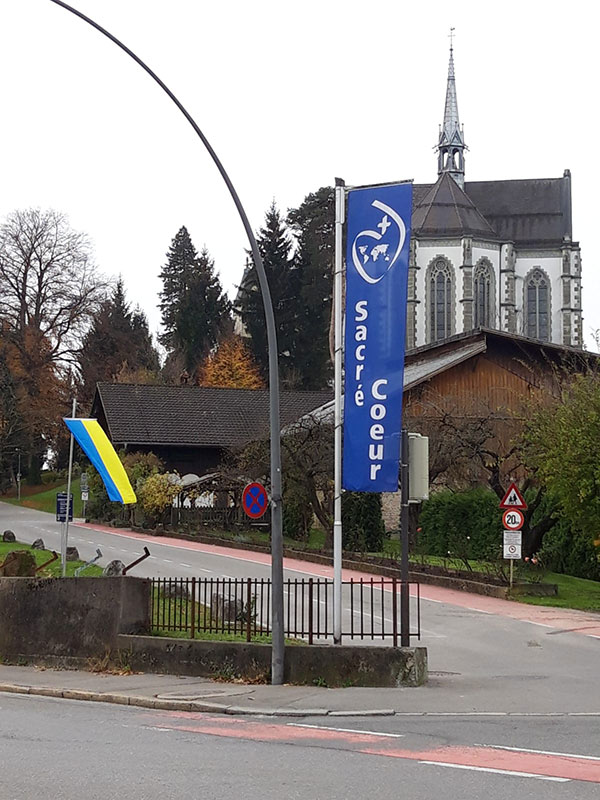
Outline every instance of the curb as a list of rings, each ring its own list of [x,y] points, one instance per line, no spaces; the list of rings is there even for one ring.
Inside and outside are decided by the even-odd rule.
[[[334,711],[324,708],[254,708],[199,701],[170,700],[115,693],[47,687],[38,687],[16,684],[0,684],[0,692],[41,696],[91,702],[99,702],[161,710],[210,713],[245,716],[306,717],[329,716],[387,716],[396,713],[391,709],[385,709],[365,711]]]

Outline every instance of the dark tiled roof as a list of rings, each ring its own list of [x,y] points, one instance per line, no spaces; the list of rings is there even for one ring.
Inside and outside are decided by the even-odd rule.
[[[570,204],[570,189],[566,184],[566,177],[556,179],[537,179],[469,182],[465,183],[465,190],[478,208],[490,222],[501,238],[519,243],[560,242],[566,234],[571,235],[570,214],[566,206]]]
[[[497,239],[496,232],[475,206],[471,200],[448,173],[443,173],[433,187],[413,206],[412,223],[413,229],[417,236],[476,236],[488,239]]]
[[[144,445],[170,445],[202,447],[234,448],[268,435],[269,427],[269,392],[261,390],[226,389],[186,386],[162,386],[98,383],[92,413],[98,415],[102,409],[112,442]],[[317,392],[282,391],[280,403],[282,428],[333,397],[331,391]]]
[[[512,241],[521,246],[531,244],[549,245],[561,242],[565,235],[572,238],[570,177],[567,172],[562,178],[509,180],[466,182],[464,192],[472,203],[493,229],[497,238],[503,241]],[[419,235],[414,222],[420,223],[422,215],[421,207],[425,198],[435,188],[436,184],[414,184],[413,189],[413,226]],[[451,230],[445,229],[436,235],[451,235]],[[421,216],[416,215],[418,208]]]

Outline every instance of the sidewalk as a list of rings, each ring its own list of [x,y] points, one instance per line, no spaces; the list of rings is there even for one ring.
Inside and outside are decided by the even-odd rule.
[[[252,685],[216,682],[200,678],[142,673],[119,675],[72,670],[56,670],[44,668],[0,665],[0,692],[46,696],[75,700],[103,702],[165,710],[222,713],[237,715],[311,716],[335,715],[374,716],[394,714],[406,689],[328,689],[324,687]]]
[[[37,667],[0,665],[0,692],[42,696],[72,700],[100,702],[171,711],[249,715],[309,717],[346,717],[413,716],[428,717],[445,716],[474,717],[531,716],[536,717],[587,716],[600,717],[600,702],[591,703],[588,690],[558,699],[556,693],[545,691],[536,699],[535,692],[526,699],[510,677],[505,681],[496,678],[482,683],[479,679],[434,673],[426,687],[374,688],[353,687],[330,689],[325,687],[284,685],[280,686],[221,683],[200,678],[142,673],[119,675],[72,670],[56,670]]]

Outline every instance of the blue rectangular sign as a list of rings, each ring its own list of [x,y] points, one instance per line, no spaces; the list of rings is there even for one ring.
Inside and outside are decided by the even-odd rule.
[[[56,521],[63,522],[67,522],[67,495],[65,491],[64,493],[56,493]],[[73,521],[73,494],[71,493],[69,497],[69,510],[68,520],[69,522]]]
[[[348,195],[346,281],[344,428],[342,483],[344,489],[356,491],[398,491],[406,320],[408,265],[412,200],[412,183],[351,190]]]

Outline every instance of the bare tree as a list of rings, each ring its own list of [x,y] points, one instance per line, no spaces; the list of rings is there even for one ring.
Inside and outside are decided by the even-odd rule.
[[[92,261],[90,244],[86,235],[72,230],[65,215],[52,210],[28,209],[13,212],[0,227],[0,318],[8,323],[17,347],[24,340],[27,331],[35,331],[49,344],[48,359],[56,364],[65,364],[74,360],[91,319],[105,295],[106,285],[99,275]]]

